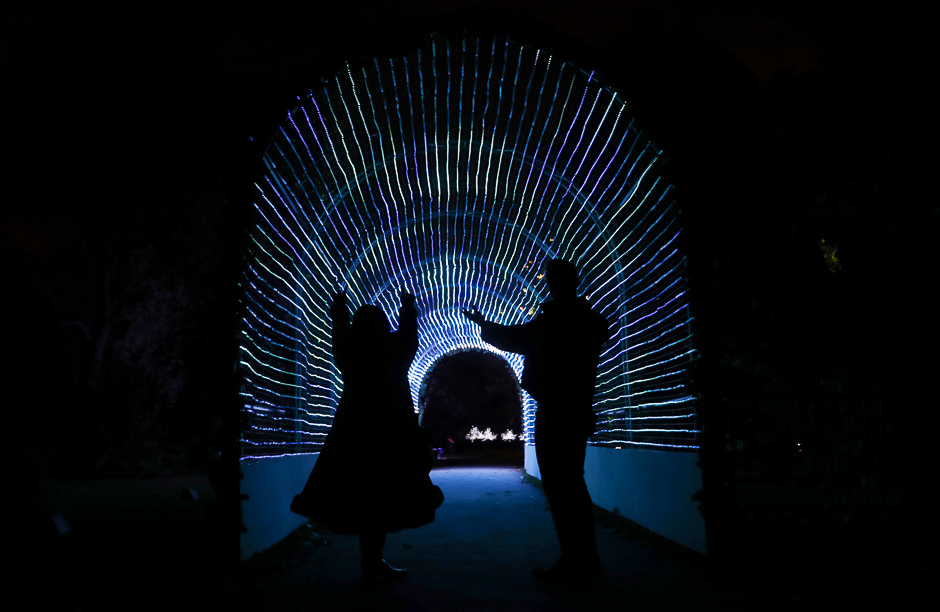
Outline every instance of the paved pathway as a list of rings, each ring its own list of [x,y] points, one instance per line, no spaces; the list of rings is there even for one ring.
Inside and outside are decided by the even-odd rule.
[[[534,566],[548,567],[558,555],[557,542],[544,495],[537,487],[524,481],[520,468],[446,468],[431,472],[432,480],[443,489],[446,499],[432,525],[388,535],[384,556],[391,565],[409,569],[408,580],[384,586],[374,592],[363,591],[359,578],[358,537],[323,534],[329,545],[300,533],[256,558],[258,570],[252,579],[240,585],[246,610],[425,610],[429,611],[492,610],[571,610],[583,608],[629,610],[732,610],[753,608],[754,602],[741,593],[716,587],[694,565],[667,558],[652,548],[643,547],[599,525],[597,542],[607,576],[594,580],[592,593],[585,595],[535,581],[530,572]]]
[[[208,515],[211,487],[204,478],[50,483],[34,499],[40,516],[59,509],[72,521],[72,531],[61,537],[17,519],[13,521],[12,584],[40,609],[85,610],[171,609],[276,611],[385,610],[449,612],[453,610],[680,610],[684,612],[731,610],[865,609],[875,607],[894,609],[903,597],[934,587],[936,572],[911,573],[904,567],[905,555],[890,555],[878,564],[868,557],[852,564],[844,555],[782,557],[764,554],[764,560],[746,559],[735,569],[718,572],[695,553],[676,554],[676,546],[633,527],[617,531],[599,524],[597,532],[599,550],[607,575],[595,581],[589,595],[539,583],[529,574],[533,566],[549,567],[559,552],[545,497],[516,467],[453,467],[433,470],[431,479],[444,490],[446,500],[432,525],[389,535],[384,555],[390,564],[410,570],[409,580],[366,593],[360,584],[358,538],[301,528],[276,545],[234,568],[220,563]],[[197,490],[198,500],[181,502],[178,491],[184,486]]]

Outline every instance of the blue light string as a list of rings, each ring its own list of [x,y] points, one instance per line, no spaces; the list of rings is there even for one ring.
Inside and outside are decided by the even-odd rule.
[[[604,421],[591,441],[593,445],[691,451],[697,448],[696,398],[688,394],[686,363],[695,358],[684,279],[685,261],[674,245],[679,233],[671,188],[660,176],[660,153],[638,129],[625,103],[590,72],[575,70],[543,51],[501,40],[475,41],[435,42],[404,59],[372,62],[354,71],[348,66],[289,115],[265,152],[266,177],[256,185],[258,196],[243,282],[245,317],[241,336],[245,407],[250,424],[243,437],[247,458],[316,452],[332,419],[343,384],[331,357],[328,309],[332,293],[346,285],[352,309],[373,302],[386,312],[394,326],[400,288],[418,295],[420,343],[408,380],[415,400],[425,375],[442,355],[458,350],[483,349],[504,357],[519,377],[525,360],[487,346],[459,310],[475,304],[491,320],[514,325],[531,319],[548,296],[540,271],[545,259],[562,255],[581,267],[581,289],[614,323],[615,339],[602,351],[594,409]],[[530,445],[536,402],[523,393],[523,434]]]

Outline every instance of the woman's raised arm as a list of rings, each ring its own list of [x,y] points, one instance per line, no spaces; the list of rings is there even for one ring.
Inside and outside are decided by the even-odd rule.
[[[398,333],[401,337],[402,347],[411,354],[412,358],[417,351],[418,346],[417,323],[417,310],[415,304],[415,296],[402,290],[400,295],[401,305],[399,311],[399,322]]]
[[[344,290],[334,295],[330,310],[332,322],[332,350],[334,361],[338,368],[342,371],[347,361],[347,356],[351,324],[345,288]]]

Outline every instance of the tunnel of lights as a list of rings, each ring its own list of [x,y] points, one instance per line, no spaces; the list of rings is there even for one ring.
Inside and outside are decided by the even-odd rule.
[[[571,65],[545,51],[506,40],[432,40],[410,56],[348,65],[330,81],[299,99],[268,144],[264,157],[267,173],[258,181],[242,286],[241,389],[246,426],[242,438],[242,459],[318,452],[330,428],[343,384],[330,352],[330,296],[345,286],[352,311],[364,304],[380,305],[396,328],[399,290],[417,295],[420,346],[408,376],[415,402],[424,376],[441,355],[473,347],[502,355],[520,377],[524,358],[499,351],[481,341],[476,327],[461,316],[460,309],[475,305],[491,320],[512,325],[530,320],[548,294],[540,275],[546,258],[568,258],[580,267],[580,292],[614,322],[615,336],[601,355],[594,406],[599,425],[589,444],[615,448],[691,451],[697,448],[696,401],[688,386],[688,366],[695,357],[685,283],[685,258],[676,247],[680,231],[673,189],[661,175],[661,151],[638,127],[627,103],[593,73]],[[523,394],[524,438],[531,445],[537,403]]]

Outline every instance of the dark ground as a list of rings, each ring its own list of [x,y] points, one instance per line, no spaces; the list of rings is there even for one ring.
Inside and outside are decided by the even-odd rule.
[[[24,559],[25,578],[13,585],[32,589],[32,599],[43,607],[56,602],[62,609],[87,610],[166,607],[265,610],[565,610],[583,607],[655,610],[759,610],[896,604],[918,587],[925,590],[935,579],[924,570],[912,578],[901,559],[884,559],[884,563],[862,567],[847,560],[820,564],[812,558],[744,559],[734,567],[724,566],[655,535],[626,519],[598,509],[598,545],[607,576],[594,581],[590,595],[538,583],[529,573],[533,566],[548,567],[558,552],[547,504],[535,479],[525,476],[518,465],[505,466],[493,457],[482,461],[463,458],[464,467],[439,467],[430,474],[447,496],[432,525],[389,535],[384,554],[390,563],[410,570],[409,580],[367,592],[360,585],[358,538],[332,534],[319,525],[308,525],[233,570],[224,568],[211,551],[216,548],[207,518],[212,512],[213,491],[205,477],[49,482],[40,487],[37,504],[52,513],[56,507],[66,513],[72,531],[28,547]],[[197,492],[196,500],[179,499],[185,487]]]

